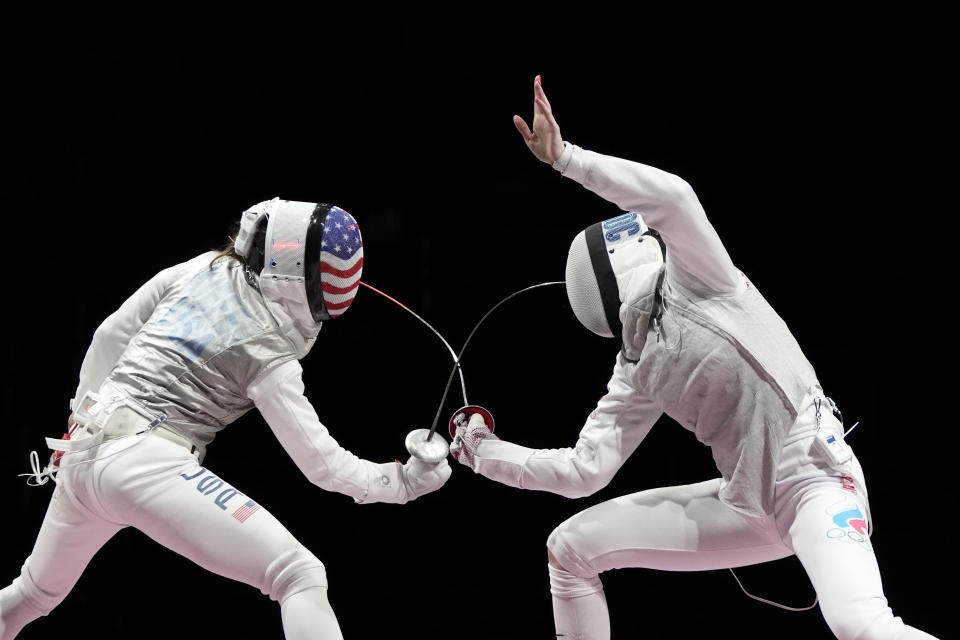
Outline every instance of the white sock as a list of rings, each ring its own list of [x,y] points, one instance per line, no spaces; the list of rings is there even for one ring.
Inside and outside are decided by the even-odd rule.
[[[610,640],[610,626],[607,604],[600,579],[596,576],[589,578],[581,578],[548,564],[557,639],[566,640]]]
[[[326,587],[312,587],[298,592],[284,599],[281,605],[281,614],[284,632],[286,640],[342,640],[343,636],[335,615],[328,601]]]

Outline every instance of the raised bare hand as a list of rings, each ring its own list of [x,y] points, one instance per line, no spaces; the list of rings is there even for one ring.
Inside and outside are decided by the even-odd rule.
[[[534,81],[534,113],[532,130],[519,115],[513,115],[513,121],[528,147],[535,156],[542,161],[551,164],[560,156],[563,150],[563,141],[559,127],[553,116],[550,104],[542,87],[541,77],[539,74]]]

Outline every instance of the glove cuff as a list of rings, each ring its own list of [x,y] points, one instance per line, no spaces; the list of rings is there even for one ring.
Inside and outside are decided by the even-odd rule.
[[[373,465],[379,470],[379,474],[375,474],[368,478],[367,489],[362,495],[354,498],[355,502],[359,504],[366,504],[379,502],[401,504],[408,500],[406,487],[403,478],[403,468],[398,461]]]

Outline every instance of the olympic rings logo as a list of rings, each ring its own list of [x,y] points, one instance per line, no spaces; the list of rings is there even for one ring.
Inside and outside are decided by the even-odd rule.
[[[848,542],[846,541],[862,544],[867,541],[867,537],[854,529],[831,528],[827,530],[826,535],[827,539]]]
[[[832,522],[837,526],[827,529],[826,534],[827,539],[860,544],[865,544],[868,539],[868,528],[866,520],[861,510],[857,507],[853,507],[841,511],[832,516]]]

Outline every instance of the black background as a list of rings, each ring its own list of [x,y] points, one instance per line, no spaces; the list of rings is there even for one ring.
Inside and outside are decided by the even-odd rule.
[[[51,489],[24,486],[28,454],[61,431],[86,347],[97,324],[157,270],[225,242],[227,228],[249,204],[273,197],[336,203],[356,216],[365,237],[365,281],[393,295],[427,319],[457,348],[486,309],[520,287],[561,278],[568,242],[586,225],[618,211],[531,157],[511,123],[513,113],[531,117],[533,76],[540,74],[565,138],[588,148],[653,164],[691,182],[734,259],[784,317],[848,420],[862,422],[850,439],[868,475],[875,528],[873,539],[891,606],[908,622],[947,638],[957,554],[953,545],[956,333],[956,137],[955,66],[939,28],[946,18],[918,9],[908,15],[851,9],[846,16],[816,4],[793,13],[615,11],[598,4],[559,14],[552,6],[384,10],[359,4],[306,14],[292,8],[70,12],[48,6],[4,21],[2,121],[5,285],[4,317],[1,584],[13,579],[31,548]],[[220,434],[205,465],[270,509],[328,568],[331,601],[346,636],[354,638],[552,638],[544,541],[554,526],[573,513],[611,497],[644,488],[703,480],[716,475],[707,450],[665,418],[607,488],[579,501],[503,487],[457,465],[445,489],[405,506],[361,505],[308,484],[254,411]],[[385,299],[362,289],[346,316],[326,325],[304,365],[308,397],[341,445],[377,462],[404,456],[404,434],[431,424],[450,369],[449,353],[424,326]],[[529,446],[568,447],[605,386],[616,348],[582,329],[570,312],[561,287],[524,294],[503,306],[478,331],[463,361],[470,400],[493,410],[500,436]],[[128,529],[103,548],[66,601],[20,637],[281,637],[279,608],[256,590],[208,573]],[[787,613],[745,598],[728,572],[664,573],[634,569],[603,575],[615,637],[829,637],[819,612]],[[796,605],[814,597],[798,562],[791,560],[737,571],[753,593]],[[441,419],[461,404],[455,386]]]

